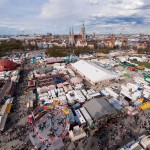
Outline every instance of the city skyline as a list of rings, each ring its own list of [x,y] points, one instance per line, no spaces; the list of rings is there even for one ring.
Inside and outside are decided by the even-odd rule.
[[[66,34],[69,32],[69,28],[73,26],[75,33],[79,33],[83,20],[86,28],[86,33],[92,33],[94,32],[98,34],[101,33],[142,33],[149,34],[150,32],[149,28],[150,22],[150,2],[147,0],[108,0],[104,1],[100,0],[81,0],[83,1],[75,0],[31,0],[33,1],[27,0],[0,0],[0,19],[1,17],[0,26],[0,35],[15,34],[20,34],[24,33],[27,34],[40,33],[44,34],[48,32],[55,34]]]

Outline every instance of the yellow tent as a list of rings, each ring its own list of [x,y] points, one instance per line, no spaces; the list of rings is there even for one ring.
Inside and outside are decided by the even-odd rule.
[[[70,113],[68,109],[64,109],[64,113],[67,115]]]
[[[106,56],[106,54],[102,53],[97,53],[97,56],[102,57]]]
[[[143,110],[150,108],[150,102],[149,102],[142,104],[140,108]]]
[[[139,100],[143,103],[144,102],[144,98],[140,98]]]
[[[138,66],[137,68],[143,70],[141,69],[145,69],[141,66]]]
[[[58,100],[53,100],[54,105],[56,105],[60,104],[60,101]]]
[[[8,104],[6,110],[5,111],[6,113],[10,113],[11,108],[12,104]]]

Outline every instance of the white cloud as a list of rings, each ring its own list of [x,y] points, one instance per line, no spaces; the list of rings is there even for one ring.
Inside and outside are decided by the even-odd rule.
[[[100,0],[89,0],[88,3],[88,4],[92,5],[96,5],[100,4]]]
[[[142,6],[143,6],[143,4],[142,0],[123,0],[118,2],[118,0],[107,0],[109,1],[102,2],[101,8],[96,10],[92,13],[92,17],[93,16],[103,17],[102,16],[106,17],[110,16],[109,17],[113,16],[111,17],[124,16],[128,16],[136,14],[139,11],[135,9],[138,8]]]
[[[75,31],[79,32],[83,20],[85,21],[86,31],[92,32],[95,30],[101,32],[114,32],[119,30],[130,31],[135,31],[139,32],[142,30],[149,31],[148,26],[150,18],[150,12],[148,8],[150,7],[149,0],[43,0],[41,4],[41,0],[32,0],[32,8],[30,5],[30,0],[23,2],[27,4],[25,8],[22,4],[19,9],[12,5],[8,3],[6,6],[1,8],[1,5],[5,0],[1,0],[0,1],[0,26],[13,27],[17,29],[25,28],[27,30],[31,29],[35,31],[40,31],[56,33],[68,33],[69,28],[74,25]],[[139,23],[140,25],[137,24],[137,18]],[[8,7],[12,8],[14,9],[8,9]],[[6,0],[7,1],[11,2],[11,0]],[[16,1],[18,0],[13,0]]]
[[[143,0],[128,0],[124,3],[125,9],[136,9],[144,5],[144,4]]]
[[[51,0],[49,0],[47,4],[46,2],[42,7],[42,10],[40,16],[42,19],[55,19],[57,17],[62,15],[61,5],[57,2],[59,1],[57,0],[55,2]]]
[[[129,16],[134,15],[140,11],[137,9],[143,6],[144,6],[144,0],[105,0],[107,1],[99,0],[55,0],[48,0],[47,3],[43,4],[39,17],[43,19],[55,20],[60,19],[62,18],[67,20],[68,21],[71,17],[75,21],[87,18],[96,17],[110,17]],[[88,3],[95,4],[93,7],[89,6]],[[99,4],[101,5],[96,5]]]
[[[66,17],[72,15],[70,14],[75,14],[79,5],[78,4],[75,0],[71,1],[72,0],[48,0],[48,2],[43,5],[41,9],[41,14],[39,16],[40,18],[45,19],[56,19],[56,20],[60,18]]]

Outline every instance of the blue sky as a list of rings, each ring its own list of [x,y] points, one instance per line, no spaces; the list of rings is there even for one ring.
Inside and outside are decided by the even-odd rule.
[[[76,33],[79,33],[82,23],[83,19],[84,20],[86,28],[87,33],[121,33],[146,33],[150,34],[150,0],[0,0],[0,35],[5,34],[12,34],[23,33],[27,34],[32,33],[30,34],[37,33],[45,33],[50,32],[54,34],[66,34],[69,32],[69,28],[73,26]]]

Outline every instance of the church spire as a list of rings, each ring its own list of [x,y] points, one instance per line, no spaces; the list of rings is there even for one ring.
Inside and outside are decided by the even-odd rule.
[[[84,20],[83,23],[83,28],[85,28],[84,24]]]
[[[74,37],[74,30],[72,26],[72,34]]]
[[[70,37],[72,33],[71,32],[71,27],[69,30],[69,35]]]
[[[74,32],[73,27],[71,27],[69,33],[69,44],[72,45],[74,44]]]
[[[73,45],[75,41],[74,38],[74,30],[72,26],[72,45]]]
[[[85,31],[84,20],[83,23],[81,30],[82,40],[85,41],[86,39]]]

